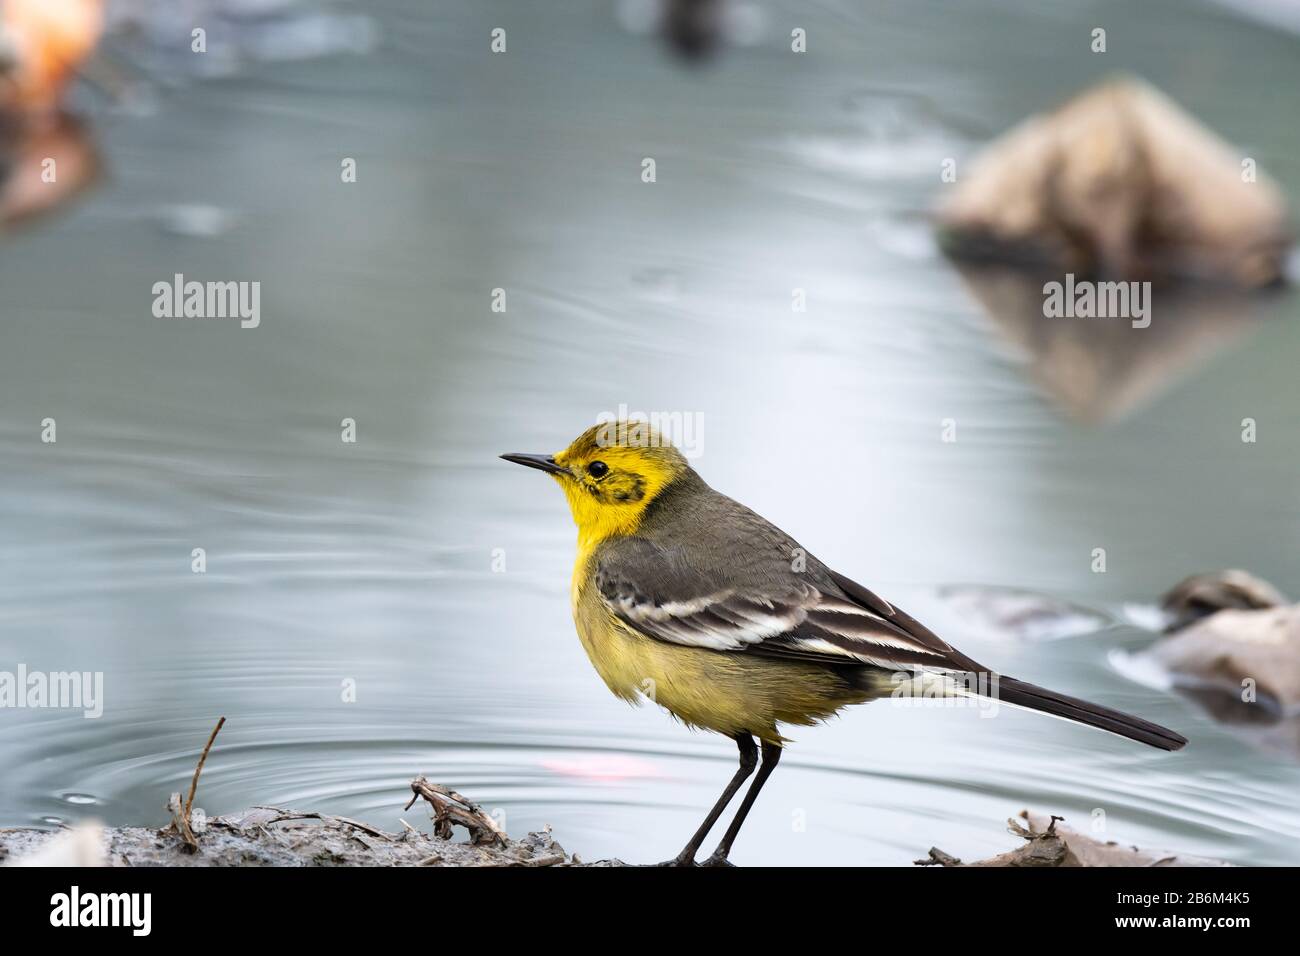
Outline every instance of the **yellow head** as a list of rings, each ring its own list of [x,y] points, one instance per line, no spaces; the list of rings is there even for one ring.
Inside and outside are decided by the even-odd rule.
[[[691,470],[681,453],[644,422],[615,421],[596,425],[584,432],[565,449],[555,455],[515,454],[501,455],[503,459],[550,473],[565,491],[578,531],[580,547],[588,548],[609,537],[632,534],[636,531],[647,508],[668,485]]]

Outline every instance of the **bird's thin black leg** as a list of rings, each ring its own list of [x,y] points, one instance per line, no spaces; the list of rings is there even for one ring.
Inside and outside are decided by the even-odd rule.
[[[676,866],[692,866],[700,846],[744,781],[753,773],[758,761],[758,749],[751,735],[747,733],[742,733],[735,736],[739,751],[739,767],[719,798],[691,839],[676,858],[661,865]]]
[[[735,816],[714,853],[706,862],[705,866],[723,866],[730,865],[727,859],[733,843],[748,813],[767,779],[776,767],[783,749],[778,745],[765,742],[762,745],[762,763]]]

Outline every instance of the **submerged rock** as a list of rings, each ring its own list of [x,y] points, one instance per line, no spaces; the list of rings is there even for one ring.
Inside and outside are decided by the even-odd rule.
[[[1168,673],[1176,686],[1192,693],[1221,720],[1246,723],[1271,722],[1300,712],[1300,606],[1284,604],[1284,598],[1272,585],[1242,571],[1223,571],[1210,575],[1197,575],[1182,582],[1165,596],[1163,607],[1174,617],[1170,632],[1142,655]]]
[[[1254,747],[1300,760],[1300,605],[1292,605],[1271,585],[1243,571],[1231,570],[1187,578],[1166,594],[1161,605],[1168,622],[1165,636],[1148,649],[1126,657],[1122,664],[1142,681],[1168,686],[1194,701],[1219,722],[1233,726],[1235,732]]]
[[[1277,589],[1267,582],[1240,569],[1229,569],[1217,572],[1190,576],[1176,585],[1162,599],[1161,608],[1170,618],[1166,631],[1174,631],[1224,609],[1255,610],[1278,607],[1287,603],[1286,599]]]
[[[1077,603],[1067,601],[1036,592],[1003,587],[954,585],[941,588],[940,596],[956,614],[962,623],[986,639],[1011,638],[1026,641],[1055,640],[1097,632],[1113,625],[1115,620],[1104,613]]]
[[[1291,605],[1276,587],[1240,569],[1191,576],[1172,588],[1140,626],[1152,630],[1163,628],[1163,636],[1149,647],[1132,653],[1114,649],[1110,660],[1131,679],[1164,691],[1171,690],[1193,700],[1219,722],[1235,725],[1253,746],[1300,758],[1300,605]],[[1096,632],[1117,622],[1102,612],[1032,592],[1001,588],[951,587],[940,592],[963,625],[985,635],[1024,640],[1062,639]]]
[[[671,48],[679,55],[688,60],[694,61],[701,60],[713,54],[722,43],[723,35],[723,0],[667,0],[663,13],[663,32]]]
[[[940,240],[947,253],[961,259],[1022,262],[1076,273],[1130,279],[1203,279],[1255,288],[1281,281],[1292,236],[1283,195],[1273,182],[1255,169],[1253,160],[1234,150],[1152,86],[1134,79],[1117,79],[1084,92],[1050,114],[1031,117],[989,146],[939,209]]]

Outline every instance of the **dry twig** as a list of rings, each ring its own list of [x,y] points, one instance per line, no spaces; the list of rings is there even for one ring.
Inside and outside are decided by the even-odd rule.
[[[442,839],[451,839],[453,832],[453,824],[458,824],[466,828],[470,835],[472,845],[505,845],[508,839],[497,823],[476,804],[449,788],[431,783],[422,775],[411,782],[412,797],[405,809],[409,810],[418,798],[423,798],[430,804],[433,813],[434,835]]]
[[[199,777],[214,741],[226,720],[223,715],[214,728],[200,756],[194,772],[186,801],[182,805],[179,793],[173,793],[168,802],[168,808],[172,817],[172,826],[181,836],[190,852],[198,852],[199,846],[191,825],[193,803],[196,793]]]

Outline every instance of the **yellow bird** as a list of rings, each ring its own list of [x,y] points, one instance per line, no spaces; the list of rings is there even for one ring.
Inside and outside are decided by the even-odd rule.
[[[763,517],[709,487],[676,450],[643,422],[610,422],[590,428],[556,455],[508,454],[500,457],[553,475],[565,493],[578,529],[578,553],[573,576],[572,605],[578,633],[593,665],[613,693],[629,702],[649,698],[685,723],[729,736],[739,744],[740,767],[683,851],[668,865],[691,866],[703,841],[745,780],[759,768],[730,826],[706,865],[724,865],[742,823],[783,751],[779,724],[811,725],[849,704],[898,695],[982,696],[1093,726],[1167,751],[1182,748],[1186,738],[1151,722],[994,673],[961,653],[898,608],[826,566]]]

